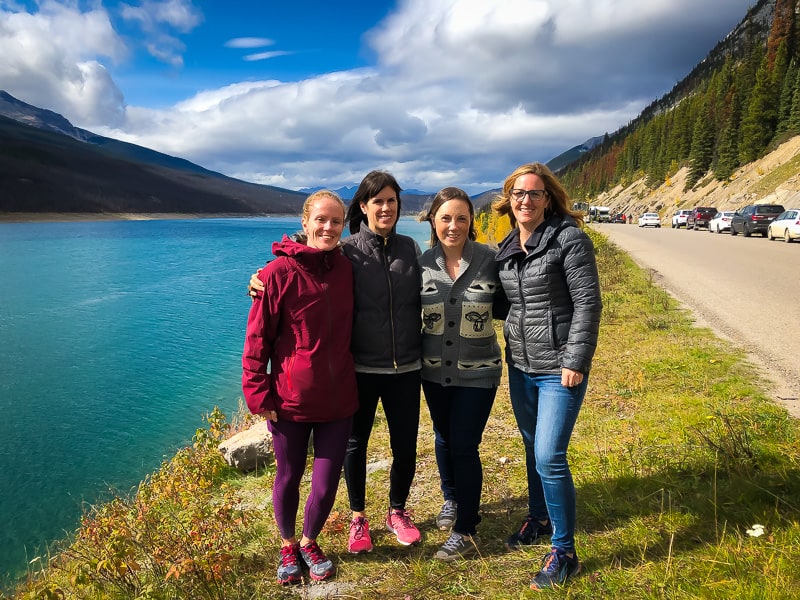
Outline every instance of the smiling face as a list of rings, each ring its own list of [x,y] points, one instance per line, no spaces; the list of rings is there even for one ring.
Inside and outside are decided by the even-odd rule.
[[[462,200],[456,199],[444,202],[432,217],[437,239],[443,247],[461,250],[468,238],[472,217],[468,203]]]
[[[307,236],[307,246],[328,251],[337,247],[344,227],[345,212],[342,202],[328,196],[321,196],[313,201],[307,216],[303,217],[301,221],[303,229]]]
[[[386,186],[375,196],[371,198],[366,202],[361,202],[360,205],[362,211],[366,216],[369,229],[381,235],[386,236],[391,232],[398,218],[398,204],[395,191],[391,186]]]
[[[511,208],[518,225],[522,228],[532,231],[545,220],[545,212],[549,205],[550,199],[546,192],[540,199],[532,200],[530,193],[523,196],[521,200],[511,198]],[[545,185],[542,179],[536,174],[524,174],[516,179],[513,186],[513,190],[546,190]]]

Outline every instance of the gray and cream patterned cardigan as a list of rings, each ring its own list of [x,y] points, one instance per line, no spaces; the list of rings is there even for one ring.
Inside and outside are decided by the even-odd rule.
[[[498,268],[494,251],[482,244],[468,240],[464,246],[460,270],[455,281],[446,272],[444,253],[438,244],[419,258],[422,279],[421,294],[423,320],[422,379],[443,385],[485,388],[495,387],[499,384],[502,370],[502,356],[493,325],[493,318],[504,318],[507,311],[507,302],[498,277]]]

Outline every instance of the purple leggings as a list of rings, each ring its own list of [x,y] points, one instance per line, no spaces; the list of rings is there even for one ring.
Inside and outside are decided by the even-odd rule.
[[[334,504],[348,440],[352,424],[352,416],[341,420],[322,423],[307,423],[282,420],[267,423],[273,435],[273,444],[277,468],[273,489],[273,505],[276,522],[283,539],[292,539],[295,535],[297,512],[299,505],[299,486],[306,467],[309,439],[313,431],[313,458],[311,490],[305,505],[303,528],[303,534],[310,539],[316,539],[325,523]]]

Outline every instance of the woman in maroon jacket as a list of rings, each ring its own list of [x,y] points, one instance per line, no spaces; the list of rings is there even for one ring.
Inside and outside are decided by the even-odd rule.
[[[243,358],[243,392],[250,412],[265,416],[272,434],[277,469],[273,490],[273,508],[282,540],[277,576],[280,584],[298,583],[303,580],[299,565],[306,563],[312,580],[322,581],[335,574],[335,567],[318,546],[316,540],[333,506],[354,414],[358,405],[354,363],[350,348],[353,314],[353,278],[351,263],[342,253],[339,243],[344,224],[345,208],[341,199],[333,192],[322,190],[311,195],[304,203],[302,221],[304,235],[291,239],[285,236],[273,245],[274,260],[258,273],[266,289],[255,298],[249,314]],[[314,451],[311,490],[305,506],[302,535],[299,542],[295,536],[296,515],[299,504],[299,487],[305,468],[308,445],[312,432]]]

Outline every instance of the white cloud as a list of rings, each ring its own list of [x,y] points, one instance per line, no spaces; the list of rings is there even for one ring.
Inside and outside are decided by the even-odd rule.
[[[125,122],[118,119],[124,103],[99,58],[118,59],[125,51],[102,10],[82,14],[63,7],[61,20],[97,20],[105,25],[91,36],[75,33],[72,41],[80,51],[70,50],[66,42],[53,42],[42,26],[64,29],[54,15],[23,16],[40,24],[15,27],[18,37],[39,31],[31,46],[44,65],[24,61],[13,50],[14,62],[1,58],[11,52],[6,34],[0,35],[0,76],[4,81],[16,68],[15,85],[5,88],[12,93],[36,88],[39,96],[24,95],[24,100],[62,112],[82,127],[186,158],[214,170],[253,181],[294,188],[320,184],[335,187],[356,182],[373,167],[391,170],[405,187],[435,190],[445,185],[459,185],[474,193],[495,186],[520,162],[546,160],[591,137],[616,130],[682,78],[744,15],[751,0],[655,0],[645,3],[635,0],[441,0],[406,0],[364,37],[378,58],[373,68],[323,74],[297,82],[250,81],[202,91],[166,109],[125,106]],[[198,17],[186,1],[129,5],[127,16],[158,40],[159,22],[184,31],[196,25]],[[236,48],[257,48],[273,44],[268,38],[234,38],[225,45]],[[162,60],[181,56],[181,41],[177,45],[153,46],[152,51],[163,50]],[[8,14],[1,11],[0,29],[8,28]],[[268,51],[249,55],[260,59],[276,55]]]
[[[161,1],[145,0],[138,6],[125,3],[120,4],[120,15],[127,21],[137,24],[145,36],[144,45],[148,52],[158,60],[174,67],[182,67],[185,46],[173,32],[186,33],[191,31],[202,22],[203,18],[199,10],[193,6],[191,0],[167,0]]]
[[[38,13],[30,14],[19,11],[0,11],[0,82],[4,89],[32,104],[59,112],[74,121],[85,124],[106,123],[113,125],[121,124],[124,118],[123,96],[103,64],[104,59],[113,63],[126,57],[126,49],[117,36],[105,11],[97,9],[82,12],[77,9],[47,0],[42,3]]]
[[[269,51],[265,52],[251,54],[244,56],[242,60],[249,61],[255,61],[264,60],[292,54],[288,51]]]
[[[266,38],[243,37],[245,38],[237,38],[229,40],[225,44],[226,47],[235,48],[242,48],[249,49],[269,46],[274,44],[273,40]]]
[[[125,3],[121,3],[121,14],[125,19],[138,22],[143,30],[149,32],[157,31],[161,26],[166,25],[180,32],[188,33],[203,21],[202,16],[198,9],[194,7],[190,0],[167,0],[161,1],[145,0],[138,6]]]

